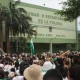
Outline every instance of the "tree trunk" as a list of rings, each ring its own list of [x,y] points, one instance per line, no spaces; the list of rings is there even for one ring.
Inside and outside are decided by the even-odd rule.
[[[2,21],[0,19],[0,47],[3,51],[3,40],[2,29]]]
[[[6,27],[5,31],[6,30],[5,34],[6,36],[6,52],[9,53],[10,53],[10,46],[9,35],[9,29],[7,25],[6,25],[5,29]]]
[[[2,28],[2,24],[1,13],[1,8],[0,10],[0,47],[3,51],[3,37]]]

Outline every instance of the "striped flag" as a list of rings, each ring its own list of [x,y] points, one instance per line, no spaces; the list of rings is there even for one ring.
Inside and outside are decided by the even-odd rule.
[[[30,45],[32,55],[35,55],[34,47],[33,40],[31,38]]]

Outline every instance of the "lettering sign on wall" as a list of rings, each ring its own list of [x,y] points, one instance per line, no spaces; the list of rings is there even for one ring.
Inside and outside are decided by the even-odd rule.
[[[64,18],[59,15],[55,14],[54,10],[52,11],[48,11],[40,9],[35,8],[27,7],[27,5],[25,6],[18,6],[24,8],[28,13],[28,15],[32,17],[32,22],[31,23],[32,25],[36,25],[38,27],[36,29],[38,33],[37,37],[46,38],[50,38],[54,37],[59,38],[74,39],[76,39],[76,28],[75,21],[73,22],[64,21]],[[52,32],[49,31],[49,27],[51,26],[52,28]]]

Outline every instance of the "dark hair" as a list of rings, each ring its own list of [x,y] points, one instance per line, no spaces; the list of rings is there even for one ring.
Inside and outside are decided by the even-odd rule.
[[[6,60],[5,64],[7,65],[8,63]]]
[[[16,59],[15,65],[16,69],[18,69],[19,65],[18,59],[17,61]]]
[[[72,66],[69,70],[70,74],[69,76],[74,80],[80,80],[80,65],[76,65]]]
[[[49,69],[45,75],[44,74],[43,80],[63,80],[62,77],[61,73],[56,69],[50,69],[50,71]]]
[[[10,70],[11,72],[15,72],[15,68],[11,68]]]
[[[19,71],[22,76],[24,71],[28,66],[29,68],[29,63],[25,61],[21,63],[20,66],[20,70]]]
[[[77,55],[73,57],[74,64],[78,64],[79,63],[78,58],[79,60],[79,55],[78,57]]]
[[[68,69],[66,67],[58,65],[58,66],[55,67],[60,71],[60,72],[63,78],[66,78],[67,76]]]

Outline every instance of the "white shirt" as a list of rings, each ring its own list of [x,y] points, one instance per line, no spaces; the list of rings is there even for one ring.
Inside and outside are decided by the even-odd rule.
[[[0,64],[0,67],[3,68],[5,66],[2,64]]]
[[[4,66],[4,71],[6,71],[10,72],[10,69],[13,67],[11,65],[8,65]]]
[[[24,80],[24,77],[22,76],[17,76],[12,79],[13,80]]]

